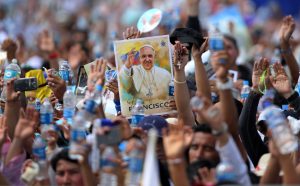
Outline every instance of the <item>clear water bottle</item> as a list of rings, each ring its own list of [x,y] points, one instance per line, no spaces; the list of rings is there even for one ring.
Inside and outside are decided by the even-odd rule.
[[[261,112],[265,109],[270,106],[272,106],[273,101],[275,96],[275,90],[273,89],[269,89],[267,90],[266,90],[264,95],[262,97],[259,102],[258,109],[259,112]]]
[[[78,112],[75,116],[73,122],[73,126],[72,124],[71,129],[70,144],[69,155],[71,159],[82,160],[83,158],[82,156],[77,153],[85,150],[83,146],[82,147],[82,142],[85,141],[86,137],[85,119],[83,114],[81,113],[83,112]]]
[[[281,61],[281,54],[279,49],[277,48],[276,48],[273,53],[271,60],[271,65],[276,63],[280,63]]]
[[[4,80],[5,84],[10,80],[14,78],[19,78],[21,74],[21,70],[18,64],[16,59],[13,59],[11,63],[5,68],[4,76]]]
[[[96,102],[97,105],[100,105],[102,101],[102,93],[103,87],[101,85],[97,85],[96,84],[95,89],[92,95],[92,99]]]
[[[76,97],[74,93],[73,94],[72,86],[67,86],[67,90],[64,95],[63,98],[63,116],[67,121],[70,124],[72,124],[72,119],[74,115],[75,111],[76,103]]]
[[[243,86],[241,92],[241,98],[243,99],[247,99],[251,90],[250,86],[249,85],[249,81],[244,80],[243,82]]]
[[[47,158],[46,157],[46,144],[40,135],[37,135],[33,143],[32,149],[34,157],[37,162],[39,166],[39,172],[36,178],[38,180],[43,180],[47,178],[48,176]]]
[[[48,137],[48,131],[52,129],[52,127],[51,125],[53,121],[53,113],[54,111],[52,106],[48,98],[45,98],[43,104],[41,105],[40,112],[41,131],[42,137],[44,137],[46,140]]]
[[[36,98],[35,101],[35,105],[34,106],[36,111],[40,112],[41,104],[41,102],[39,98]]]
[[[237,176],[234,170],[235,169],[233,165],[226,161],[223,161],[219,163],[216,169],[216,173],[217,181],[220,182],[227,182],[225,181],[233,182],[237,182]]]
[[[107,146],[102,154],[101,165],[101,186],[117,186],[117,177],[115,174],[116,164],[113,160],[117,157],[113,147]]]
[[[14,59],[12,61],[5,69],[3,80],[4,80],[4,86],[1,93],[1,100],[6,101],[7,96],[6,93],[6,85],[8,81],[14,78],[19,78],[21,74],[21,70],[17,63],[17,61],[18,60]]]
[[[277,107],[273,105],[268,107],[263,111],[265,113],[266,121],[269,129],[270,127],[272,134],[272,136],[276,136],[277,137],[273,138],[276,145],[278,147],[281,154],[288,154],[294,152],[298,147],[297,139],[293,134],[288,124],[286,119],[281,110]]]
[[[141,178],[143,169],[144,157],[144,152],[142,149],[143,144],[142,143],[140,140],[136,139],[135,138],[134,148],[129,154],[129,170],[127,180],[126,179],[127,183],[126,185],[133,186],[139,186],[141,182]]]
[[[139,99],[137,99],[136,103],[132,110],[132,116],[131,127],[136,127],[139,123],[144,117],[144,113],[143,100]]]
[[[85,102],[84,108],[85,109],[80,111],[84,117],[85,119],[85,123],[86,129],[89,129],[92,123],[96,116],[95,111],[97,106],[96,102],[92,99],[87,99]]]
[[[62,79],[66,82],[69,82],[70,74],[71,69],[67,61],[60,61],[59,72],[59,74],[61,78]]]
[[[190,101],[190,106],[191,104],[192,109],[202,109],[204,105],[204,104],[201,98],[197,96],[193,96],[195,97],[192,97]]]
[[[169,97],[174,97],[174,90],[175,92],[174,87],[174,82],[172,79],[171,82],[169,84]]]

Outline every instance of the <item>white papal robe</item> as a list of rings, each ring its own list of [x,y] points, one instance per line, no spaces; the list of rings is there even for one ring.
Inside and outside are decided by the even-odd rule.
[[[119,74],[121,82],[121,85],[125,90],[136,98],[144,99],[142,100],[146,101],[163,100],[167,99],[168,95],[169,88],[169,84],[171,80],[171,74],[166,70],[160,67],[155,66],[149,71],[145,70],[142,65],[138,65],[132,66],[129,70],[124,64],[121,69]]]

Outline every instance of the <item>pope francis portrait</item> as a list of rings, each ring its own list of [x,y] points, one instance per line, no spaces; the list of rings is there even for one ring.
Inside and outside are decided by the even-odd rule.
[[[131,50],[129,53],[124,65],[121,68],[119,75],[120,75],[121,85],[126,92],[130,94],[135,98],[139,98],[145,101],[152,101],[165,100],[168,96],[169,84],[171,80],[171,76],[170,72],[162,68],[155,65],[155,49],[150,45],[143,45],[139,50],[139,59],[140,65],[134,65],[134,59],[137,51]]]

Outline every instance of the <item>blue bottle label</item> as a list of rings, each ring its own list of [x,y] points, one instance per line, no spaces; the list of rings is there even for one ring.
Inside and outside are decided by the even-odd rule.
[[[116,165],[116,163],[115,163],[109,159],[101,159],[101,167],[115,167]]]
[[[85,130],[72,130],[71,133],[71,140],[77,142],[81,142],[79,141],[85,140],[86,136],[86,134]]]
[[[36,101],[34,107],[35,105],[35,110],[40,111],[41,103],[42,102]]]
[[[169,96],[174,96],[174,85],[169,85]]]
[[[143,163],[144,163],[143,159],[139,158],[130,158],[129,163],[129,168],[130,172],[135,172],[137,173],[142,172],[143,168]]]
[[[59,74],[62,80],[63,79],[65,81],[69,81],[69,71],[67,70],[61,70],[60,69]]]
[[[42,113],[44,114],[40,114],[40,118],[41,124],[51,124],[53,120],[53,114],[51,113]]]
[[[71,119],[74,115],[75,110],[72,108],[67,108],[63,110],[63,117],[66,119]]]
[[[224,50],[224,47],[222,38],[210,38],[209,41],[209,45],[211,50],[216,51]]]
[[[246,99],[247,98],[249,94],[247,93],[242,93],[241,96],[242,99]]]
[[[33,154],[37,159],[42,160],[46,160],[46,151],[45,147],[42,147],[38,148],[34,148],[32,149],[33,153]]]
[[[133,114],[132,119],[131,125],[133,126],[137,126],[139,123],[144,117],[144,115],[134,115]]]
[[[6,69],[8,70],[5,70],[4,76],[4,80],[8,80],[19,76],[19,73],[17,71],[10,69]]]

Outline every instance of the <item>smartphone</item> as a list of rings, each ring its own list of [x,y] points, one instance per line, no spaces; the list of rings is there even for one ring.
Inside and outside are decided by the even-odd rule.
[[[110,127],[110,131],[102,135],[97,134],[97,141],[98,145],[102,144],[107,145],[118,145],[122,140],[122,135],[120,126],[114,123],[109,120],[105,119],[102,119],[101,126],[102,127]]]
[[[14,81],[14,90],[17,91],[21,91],[21,92],[25,91],[36,90],[38,87],[37,78],[33,77],[29,78],[21,78]]]

